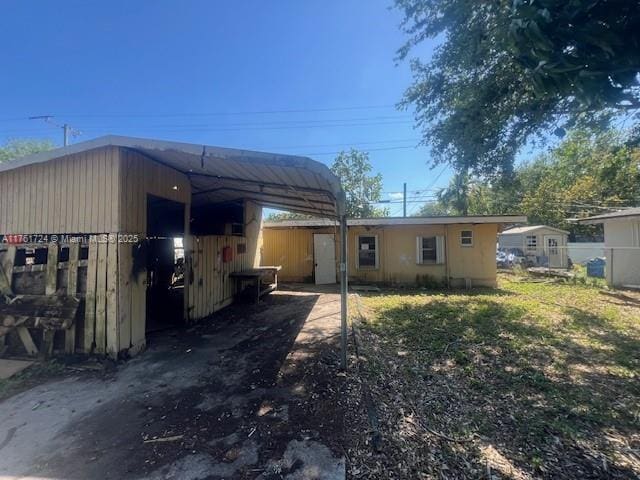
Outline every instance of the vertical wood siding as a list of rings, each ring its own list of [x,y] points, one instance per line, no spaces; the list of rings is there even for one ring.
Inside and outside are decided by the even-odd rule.
[[[119,186],[119,153],[117,148],[108,147],[72,155],[48,162],[31,165],[0,173],[0,234],[26,234],[99,233],[118,231],[118,214],[120,209]]]
[[[301,282],[311,282],[314,271],[314,256],[313,233],[325,233],[336,234],[336,239],[339,239],[339,230],[330,227],[328,228],[268,228],[263,230],[262,265],[281,265],[282,269],[278,276],[282,281]],[[339,249],[336,253],[337,261],[339,256]]]
[[[230,304],[235,294],[235,280],[229,277],[230,273],[253,267],[249,263],[250,255],[237,253],[239,243],[247,244],[247,239],[243,237],[231,236],[201,236],[194,237],[192,258],[193,280],[188,291],[189,319],[194,320],[201,319]],[[231,247],[233,254],[232,261],[225,263],[222,258],[223,247]],[[187,272],[185,280],[189,281],[189,273]]]
[[[122,199],[119,212],[120,223],[118,231],[132,233],[146,233],[147,221],[147,195],[149,194],[189,205],[191,197],[191,189],[189,180],[186,175],[151,160],[138,152],[126,149],[121,149],[120,187]]]

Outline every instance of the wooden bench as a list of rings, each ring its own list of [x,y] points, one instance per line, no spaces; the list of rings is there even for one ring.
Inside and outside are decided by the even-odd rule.
[[[251,284],[251,293],[250,297],[252,301],[257,303],[261,297],[277,289],[277,273],[281,270],[282,266],[263,266],[250,269],[230,273],[228,277],[236,279],[238,283],[238,291],[241,295],[244,290],[243,285],[247,282]]]

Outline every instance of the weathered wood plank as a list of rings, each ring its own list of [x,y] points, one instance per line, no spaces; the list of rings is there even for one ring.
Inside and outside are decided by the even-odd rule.
[[[59,249],[57,243],[52,243],[48,245],[47,262],[45,284],[45,295],[55,295],[57,290],[57,273],[58,255]]]
[[[14,245],[9,245],[6,250],[0,257],[0,294],[12,294],[12,284],[13,266],[15,258],[16,249]]]
[[[131,277],[131,343],[130,354],[134,355],[143,349],[146,344],[146,292],[147,274],[146,270],[142,270],[135,275]]]
[[[105,353],[106,349],[106,307],[107,285],[107,258],[108,244],[104,242],[98,242],[98,255],[96,281],[96,289],[95,296],[96,300],[95,315],[95,353]]]
[[[116,359],[120,349],[119,342],[119,327],[118,304],[118,245],[117,241],[109,241],[107,248],[107,273],[106,296],[106,351],[109,356]]]
[[[84,333],[84,349],[85,353],[92,353],[95,343],[95,329],[96,307],[96,289],[98,254],[98,244],[90,241],[88,254],[87,281],[85,300]]]
[[[29,331],[26,327],[22,326],[18,326],[16,330],[26,350],[28,355],[38,355],[39,351],[33,340]]]
[[[67,296],[74,296],[77,294],[78,274],[78,266],[80,249],[80,245],[77,243],[72,243],[69,247],[69,258],[67,274]],[[77,329],[77,325],[74,323],[65,333],[65,349],[66,353],[71,354],[75,353],[75,348]]]
[[[131,298],[132,253],[131,255],[132,244],[122,243],[118,245],[118,311],[119,333],[119,346],[120,350],[127,349],[131,347]]]

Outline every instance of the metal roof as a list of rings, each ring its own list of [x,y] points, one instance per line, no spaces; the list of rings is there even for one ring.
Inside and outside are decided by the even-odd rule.
[[[353,219],[347,219],[347,226],[374,226],[397,225],[431,225],[454,224],[489,224],[493,223],[504,224],[520,223],[528,221],[526,216],[516,215],[488,215],[484,216],[444,216],[422,217],[384,217]],[[337,225],[335,222],[327,219],[303,219],[299,220],[271,221],[264,222],[264,228],[327,227]]]
[[[518,227],[511,228],[502,232],[501,235],[518,234],[526,233],[534,231],[541,229],[551,230],[568,235],[570,232],[564,230],[549,226],[545,225],[534,225],[530,226],[526,226]]]
[[[576,219],[577,222],[583,224],[596,224],[603,223],[604,220],[611,219],[618,219],[630,217],[640,217],[640,207],[634,207],[632,208],[628,208],[621,210],[584,218]]]
[[[305,157],[177,142],[109,135],[64,147],[27,156],[0,164],[0,172],[49,161],[65,156],[99,148],[111,146],[132,149],[159,163],[179,171],[188,176],[192,186],[192,205],[197,206],[243,199],[249,199],[265,206],[284,209],[326,217],[335,217],[343,213],[344,197],[339,180],[326,165]]]

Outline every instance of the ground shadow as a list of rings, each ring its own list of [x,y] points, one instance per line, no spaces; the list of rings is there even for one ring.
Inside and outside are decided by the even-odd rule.
[[[336,452],[342,439],[344,425],[339,411],[326,412],[337,404],[336,369],[338,365],[337,341],[321,324],[333,315],[336,302],[318,294],[277,292],[256,305],[233,305],[190,328],[167,331],[151,336],[149,350],[120,368],[111,378],[86,385],[88,389],[99,388],[102,393],[81,401],[97,403],[67,424],[50,443],[55,450],[47,448],[28,461],[30,468],[3,472],[10,475],[27,475],[58,478],[100,478],[163,477],[187,478],[200,468],[206,468],[208,478],[254,478],[264,473],[270,460],[281,458],[291,440],[317,440]],[[303,344],[292,347],[307,322]],[[70,390],[60,387],[60,394]]]

